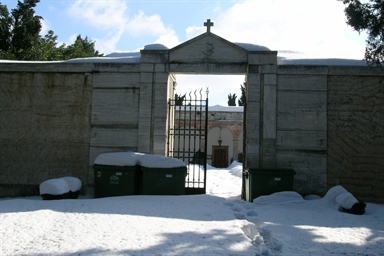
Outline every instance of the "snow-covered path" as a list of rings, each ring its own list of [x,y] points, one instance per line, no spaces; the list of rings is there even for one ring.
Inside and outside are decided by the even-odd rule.
[[[241,165],[235,164],[227,169],[218,169],[212,168],[208,170],[207,195],[180,196],[132,196],[101,198],[97,199],[84,197],[74,200],[64,200],[44,201],[39,197],[0,199],[0,255],[384,255],[384,206],[368,203],[366,214],[360,216],[339,212],[336,205],[323,199],[313,200],[306,200],[291,192],[284,192],[260,198],[251,203],[240,200],[241,178]]]

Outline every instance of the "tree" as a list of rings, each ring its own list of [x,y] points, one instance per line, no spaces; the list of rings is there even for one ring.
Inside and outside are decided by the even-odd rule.
[[[10,16],[7,8],[5,5],[1,5],[1,1],[0,3],[0,51],[5,52],[7,52],[10,47],[11,43],[11,36],[12,20],[11,16]]]
[[[236,94],[231,95],[230,93],[228,96],[228,106],[236,106],[236,98],[237,98]]]
[[[238,105],[240,106],[244,106],[246,101],[246,97],[245,96],[246,92],[245,90],[246,82],[244,82],[243,85],[240,85],[241,95],[241,96],[238,100]]]
[[[104,54],[100,54],[96,49],[95,51],[95,41],[92,40],[86,36],[84,39],[79,35],[78,35],[74,43],[65,48],[63,54],[63,59],[67,60],[68,59],[78,58],[93,57],[102,57],[103,55]]]
[[[33,41],[32,48],[29,54],[29,59],[32,60],[49,61],[64,60],[63,55],[65,47],[65,44],[60,44],[62,45],[58,46],[57,37],[52,30],[49,30],[47,34],[43,37],[41,37],[37,40]]]
[[[184,101],[185,101],[186,94],[183,95],[183,96],[176,94],[175,95],[175,105],[178,106],[182,106]]]
[[[9,13],[6,6],[0,3],[0,32],[1,36],[0,41],[0,45],[2,53],[1,55],[5,56],[9,59],[25,60],[29,60],[29,53],[33,46],[33,42],[39,39],[39,34],[42,26],[40,21],[42,17],[35,15],[34,9],[33,9],[40,0],[24,0],[23,4],[19,0],[16,8]]]
[[[95,42],[86,36],[84,39],[78,34],[76,41],[72,44],[67,46],[64,44],[58,45],[57,37],[51,29],[44,37],[40,37],[41,23],[42,17],[35,15],[34,8],[40,0],[24,0],[23,3],[18,0],[18,6],[9,13],[7,6],[0,4],[0,59],[23,60],[40,60],[44,61],[65,60],[74,58],[95,57],[100,57],[104,55],[95,50]]]
[[[384,61],[384,0],[370,0],[366,3],[362,3],[358,0],[343,0],[343,2],[346,6],[345,9],[345,13],[347,20],[347,24],[354,28],[354,29],[359,32],[366,30],[368,34],[368,38],[366,42],[366,47],[364,59],[366,60],[369,65],[374,65],[381,66]]]

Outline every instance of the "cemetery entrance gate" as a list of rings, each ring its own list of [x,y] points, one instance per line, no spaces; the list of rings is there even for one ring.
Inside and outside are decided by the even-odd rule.
[[[187,164],[188,170],[185,183],[185,188],[186,194],[206,194],[207,149],[208,105],[208,89],[204,100],[202,89],[198,92],[190,93],[188,95],[178,96],[169,100],[168,104],[170,116],[168,124],[167,156],[179,159],[183,161]]]

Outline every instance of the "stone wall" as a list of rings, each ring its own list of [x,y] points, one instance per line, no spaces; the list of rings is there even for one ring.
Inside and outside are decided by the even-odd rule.
[[[277,167],[293,168],[296,173],[294,186],[295,190],[303,194],[308,194],[312,193],[319,194],[326,192],[327,172],[327,142],[326,138],[327,128],[327,67],[315,66],[279,66],[278,70],[277,97],[277,137],[276,141]]]
[[[0,83],[0,197],[28,195],[35,195],[39,194],[38,185],[45,180],[69,175],[79,177],[85,184],[88,167],[92,92],[92,75],[87,72],[72,72],[68,71],[51,73],[37,70],[42,69],[49,70],[49,66],[27,64],[17,65],[1,64]]]
[[[327,122],[328,130],[328,162],[327,166],[328,170],[328,188],[337,185],[341,185],[351,192],[360,200],[367,201],[384,202],[384,69],[372,68],[359,68],[339,67],[337,68],[330,68],[328,79],[328,98],[327,102],[328,114]]]
[[[99,153],[130,150],[160,155],[165,155],[167,142],[167,126],[172,119],[168,112],[167,100],[173,96],[175,83],[174,73],[227,74],[247,74],[247,103],[243,128],[245,168],[272,167],[293,168],[296,172],[294,189],[303,194],[315,193],[322,195],[333,185],[342,185],[361,200],[383,202],[384,166],[384,123],[383,68],[279,65],[276,60],[277,52],[250,52],[208,33],[189,42],[169,50],[142,50],[140,63],[22,63],[16,62],[0,63],[0,179],[1,197],[37,194],[39,184],[47,179],[68,175],[79,177],[86,188],[93,185],[92,163]],[[236,136],[230,135],[234,145]]]

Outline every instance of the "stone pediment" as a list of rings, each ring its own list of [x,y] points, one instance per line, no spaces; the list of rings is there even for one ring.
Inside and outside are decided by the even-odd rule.
[[[170,63],[205,63],[210,64],[217,63],[215,64],[224,63],[248,63],[248,51],[245,49],[218,36],[210,32],[207,32],[203,34],[177,46],[169,50],[169,59]]]

